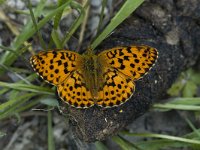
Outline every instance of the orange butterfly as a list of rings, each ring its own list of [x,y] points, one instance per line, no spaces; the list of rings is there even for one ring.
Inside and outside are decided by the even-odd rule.
[[[147,46],[130,46],[126,47],[117,47],[104,51],[97,55],[90,53],[85,54],[81,55],[75,52],[70,51],[66,50],[53,50],[45,52],[40,52],[36,55],[31,57],[30,61],[35,71],[46,81],[56,86],[60,98],[65,102],[77,108],[87,108],[92,106],[95,104],[102,107],[110,107],[117,106],[127,101],[131,96],[134,92],[135,88],[135,81],[139,79],[147,73],[155,63],[158,57],[158,51],[154,48]]]

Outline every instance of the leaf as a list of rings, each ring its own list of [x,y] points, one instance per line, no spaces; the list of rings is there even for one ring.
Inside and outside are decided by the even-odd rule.
[[[49,106],[58,106],[59,104],[57,100],[53,98],[49,97],[44,97],[46,98],[42,98],[40,101],[40,102]]]
[[[192,81],[188,81],[183,89],[183,97],[194,97],[196,95],[197,91],[197,85]]]

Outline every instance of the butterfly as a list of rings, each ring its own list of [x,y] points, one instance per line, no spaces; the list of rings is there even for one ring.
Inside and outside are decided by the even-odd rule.
[[[127,101],[131,97],[135,90],[135,81],[139,79],[148,73],[148,72],[155,63],[158,57],[158,52],[155,48],[144,45],[139,46],[127,46],[115,47],[104,51],[96,55],[91,51],[85,54],[80,55],[78,53],[67,50],[57,50],[43,51],[35,55],[30,58],[30,62],[33,68],[38,74],[42,78],[46,81],[56,86],[59,97],[65,102],[74,107],[79,108],[87,108],[96,105],[107,108],[120,105]]]

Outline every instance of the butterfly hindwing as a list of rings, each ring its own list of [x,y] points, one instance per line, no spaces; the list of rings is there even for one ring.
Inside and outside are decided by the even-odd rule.
[[[68,76],[68,78],[63,83],[57,86],[57,90],[60,97],[63,101],[77,108],[87,108],[93,106],[94,104],[93,98],[92,98],[90,90],[86,87],[85,80],[84,80],[80,70],[77,70]]]
[[[103,52],[98,55],[98,58],[100,62],[103,62],[103,66],[104,66],[116,69],[125,75],[129,77],[133,80],[137,80],[147,73],[151,68],[154,64],[158,56],[158,53],[156,49],[148,46],[131,46],[127,47],[117,47],[107,50]]]
[[[52,50],[54,51],[40,52],[38,54],[31,57],[30,61],[35,71],[45,80],[52,84],[57,85],[61,83],[69,76],[71,72],[77,69],[82,59],[81,55],[80,55],[77,53],[65,50]]]
[[[110,107],[117,106],[125,102],[130,98],[133,93],[135,89],[135,83],[130,79],[125,76],[121,73],[113,69],[107,69],[103,76],[104,80],[100,87],[99,86],[98,94],[99,98],[96,104],[102,107]]]

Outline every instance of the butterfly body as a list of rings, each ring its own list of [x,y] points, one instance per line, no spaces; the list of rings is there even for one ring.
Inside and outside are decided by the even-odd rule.
[[[100,87],[98,87],[100,83],[99,83],[102,77],[102,67],[100,62],[98,62],[97,55],[90,53],[92,54],[87,54],[83,55],[83,60],[82,64],[80,68],[81,73],[82,72],[84,80],[85,78],[86,88],[87,86],[89,90],[90,89],[92,97],[93,97],[95,103],[95,99],[98,99],[98,88]]]
[[[103,107],[111,107],[120,105],[128,100],[134,92],[135,88],[135,81],[139,79],[149,71],[154,64],[158,56],[158,53],[156,49],[148,46],[130,46],[128,47],[117,47],[107,50],[96,55],[91,52],[81,55],[77,53],[71,51],[65,50],[53,50],[45,52],[41,52],[36,55],[31,57],[31,63],[34,69],[43,79],[56,86],[57,86],[57,90],[60,97],[63,101],[77,108],[87,108],[96,105]]]

